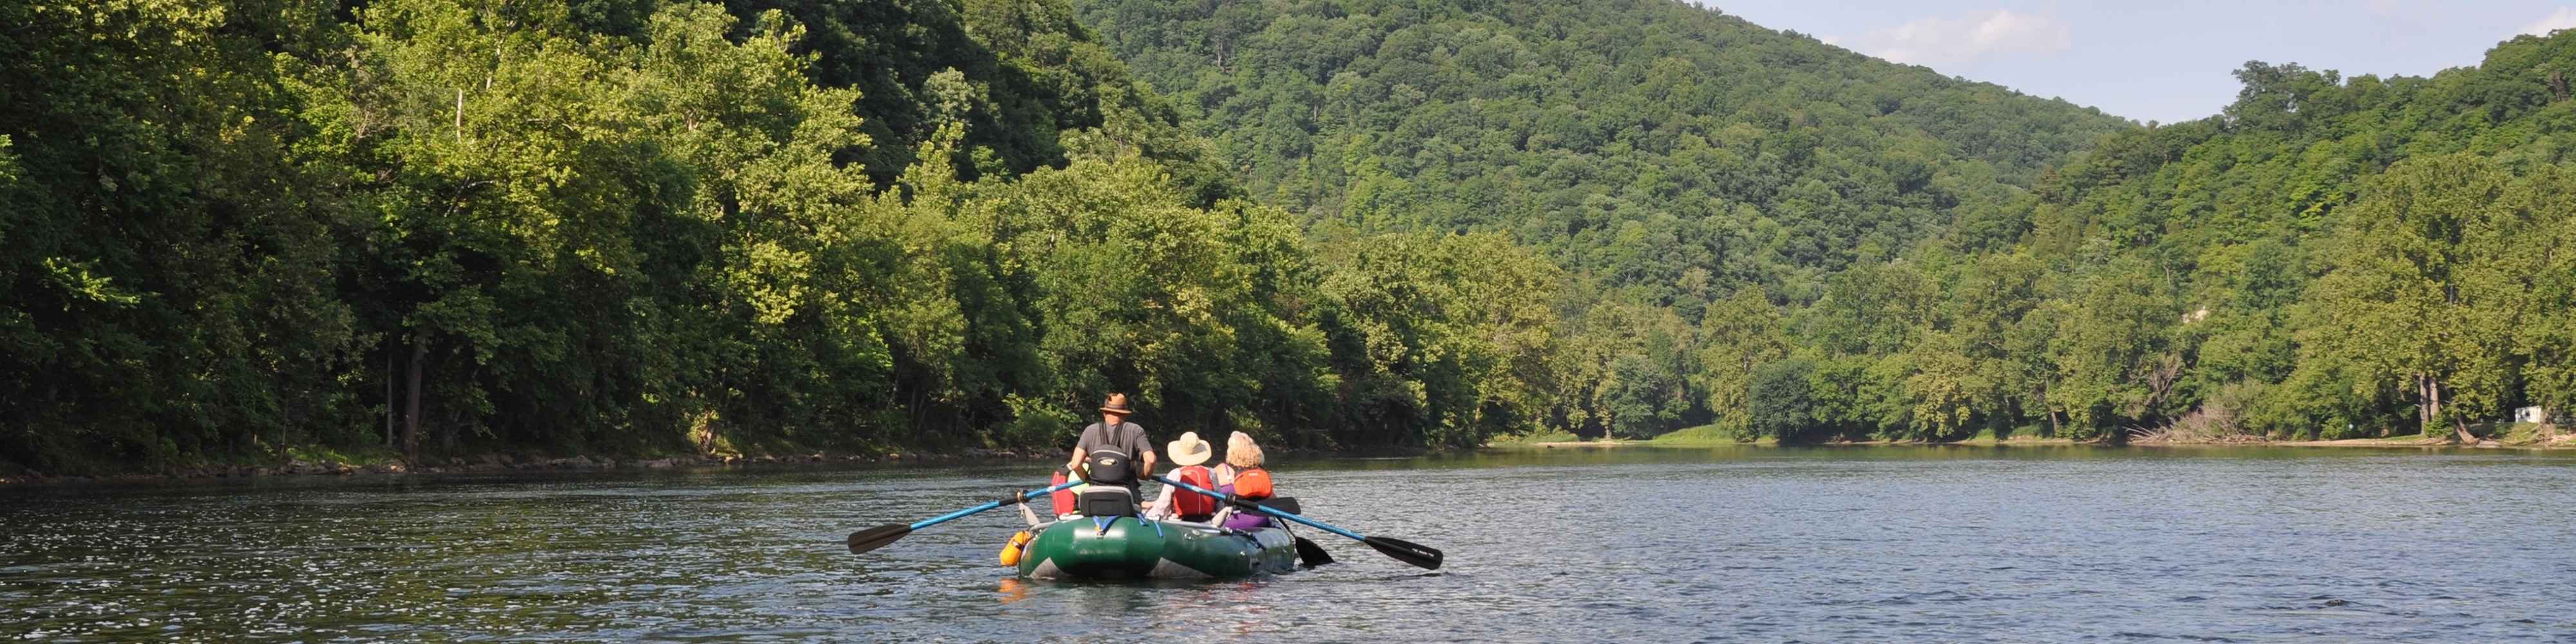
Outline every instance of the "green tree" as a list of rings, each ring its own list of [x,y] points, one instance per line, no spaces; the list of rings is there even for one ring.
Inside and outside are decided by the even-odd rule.
[[[2068,436],[2081,440],[2124,441],[2121,426],[2154,419],[2181,367],[2179,356],[2168,352],[2169,332],[2182,315],[2167,289],[2144,261],[2124,259],[2098,269],[2076,292],[2059,323],[2050,351],[2058,364],[2056,383],[2049,388],[2050,403],[2070,416]]]
[[[339,438],[352,423],[344,404],[351,393],[333,378],[357,332],[331,274],[336,209],[317,174],[289,163],[288,151],[305,133],[270,61],[328,48],[330,3],[282,1],[231,2],[14,2],[0,7],[0,20],[14,27],[0,37],[0,251],[0,422],[0,459],[49,469],[177,460],[203,451],[265,452],[287,444]]]
[[[1740,290],[1711,309],[1702,327],[1703,340],[1696,386],[1706,393],[1706,407],[1716,412],[1716,423],[1722,431],[1742,437],[1750,431],[1753,375],[1757,368],[1785,358],[1790,347],[1780,311],[1760,287]]]
[[[2363,197],[2351,209],[2353,223],[2336,239],[2336,266],[2309,291],[2314,321],[2301,341],[2310,351],[2362,369],[2356,388],[2370,388],[2394,381],[2417,406],[2419,427],[2427,433],[2449,428],[2461,442],[2476,440],[2467,423],[2499,416],[2522,359],[2513,340],[2530,319],[2544,315],[2533,306],[2544,274],[2564,251],[2553,222],[2565,216],[2554,176],[2519,181],[2501,166],[2474,155],[2449,155],[2402,162],[2366,185]]]
[[[1807,442],[1815,436],[1816,421],[1812,388],[1810,382],[1815,376],[1814,363],[1800,359],[1789,359],[1764,364],[1756,369],[1749,380],[1750,397],[1745,412],[1747,418],[1741,439],[1772,438],[1784,443]]]
[[[1560,278],[1554,267],[1496,235],[1402,235],[1365,238],[1325,253],[1331,269],[1321,289],[1327,305],[1320,319],[1330,346],[1342,396],[1340,422],[1358,437],[1452,447],[1478,445],[1492,435],[1535,427],[1547,402],[1541,397],[1551,383],[1549,353],[1557,320],[1548,304]]]

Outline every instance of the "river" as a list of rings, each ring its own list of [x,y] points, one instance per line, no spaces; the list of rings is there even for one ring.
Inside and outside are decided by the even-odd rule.
[[[1513,450],[1401,459],[1319,459],[1279,464],[1279,484],[1317,520],[1445,549],[1448,565],[1435,572],[1407,567],[1348,540],[1313,533],[1342,563],[1274,577],[1222,582],[1131,584],[1020,581],[994,557],[1019,516],[1006,508],[930,528],[863,557],[847,553],[841,539],[853,529],[932,516],[1040,482],[1045,466],[1025,463],[907,467],[226,481],[117,486],[0,488],[0,638],[66,642],[151,640],[1180,641],[1211,637],[1268,641],[2576,641],[2576,455],[2489,450],[2441,452],[2271,448],[1901,447],[1798,448]]]

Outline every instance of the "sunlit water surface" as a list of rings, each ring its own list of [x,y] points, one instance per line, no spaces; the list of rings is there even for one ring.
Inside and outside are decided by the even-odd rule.
[[[78,642],[120,640],[1192,641],[1209,636],[1279,641],[2151,641],[2576,641],[2576,457],[2518,451],[1939,448],[1530,450],[1414,459],[1313,460],[1280,464],[1280,483],[1315,519],[1445,549],[1449,564],[1437,572],[1412,569],[1347,540],[1314,533],[1343,563],[1276,577],[1216,582],[1133,584],[1021,582],[994,555],[1020,516],[997,510],[929,529],[866,556],[849,555],[840,541],[853,528],[929,517],[1041,481],[1044,464],[491,477],[264,480],[140,486],[0,488],[0,639]]]

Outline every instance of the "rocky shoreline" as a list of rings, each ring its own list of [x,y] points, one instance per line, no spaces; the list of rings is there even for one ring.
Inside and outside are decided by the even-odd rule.
[[[420,466],[401,460],[358,464],[328,460],[309,461],[297,459],[274,465],[211,465],[179,468],[161,472],[138,472],[95,476],[30,473],[0,475],[0,485],[23,484],[141,483],[189,480],[303,476],[340,477],[558,471],[713,469],[767,465],[818,464],[932,463],[983,460],[1038,460],[1047,455],[1011,450],[976,449],[957,452],[910,452],[872,455],[817,453],[787,455],[640,457],[622,458],[581,455],[558,457],[489,453],[476,456],[426,460]]]

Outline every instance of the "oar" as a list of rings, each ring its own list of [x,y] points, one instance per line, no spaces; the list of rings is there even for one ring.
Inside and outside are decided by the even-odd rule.
[[[1293,544],[1303,565],[1310,568],[1335,563],[1334,559],[1318,544],[1311,540],[1301,536],[1294,536]]]
[[[917,530],[1006,505],[1022,503],[1055,491],[1072,487],[1083,482],[1076,480],[1046,488],[1008,496],[948,514],[907,525],[901,524],[888,524],[853,532],[848,536],[848,548],[852,554],[864,553],[892,543]]]
[[[1155,480],[1187,490],[1217,498],[1241,508],[1246,508],[1320,529],[1364,543],[1381,553],[1408,564],[1427,569],[1437,569],[1443,562],[1444,554],[1436,549],[1393,538],[1364,536],[1357,533],[1234,496],[1182,483],[1163,476],[1154,476]]]
[[[1303,566],[1310,568],[1335,563],[1334,559],[1319,544],[1302,536],[1298,536],[1291,532],[1294,547]],[[1259,505],[1290,513],[1301,513],[1302,509],[1295,499],[1290,497],[1274,497],[1258,501]]]

